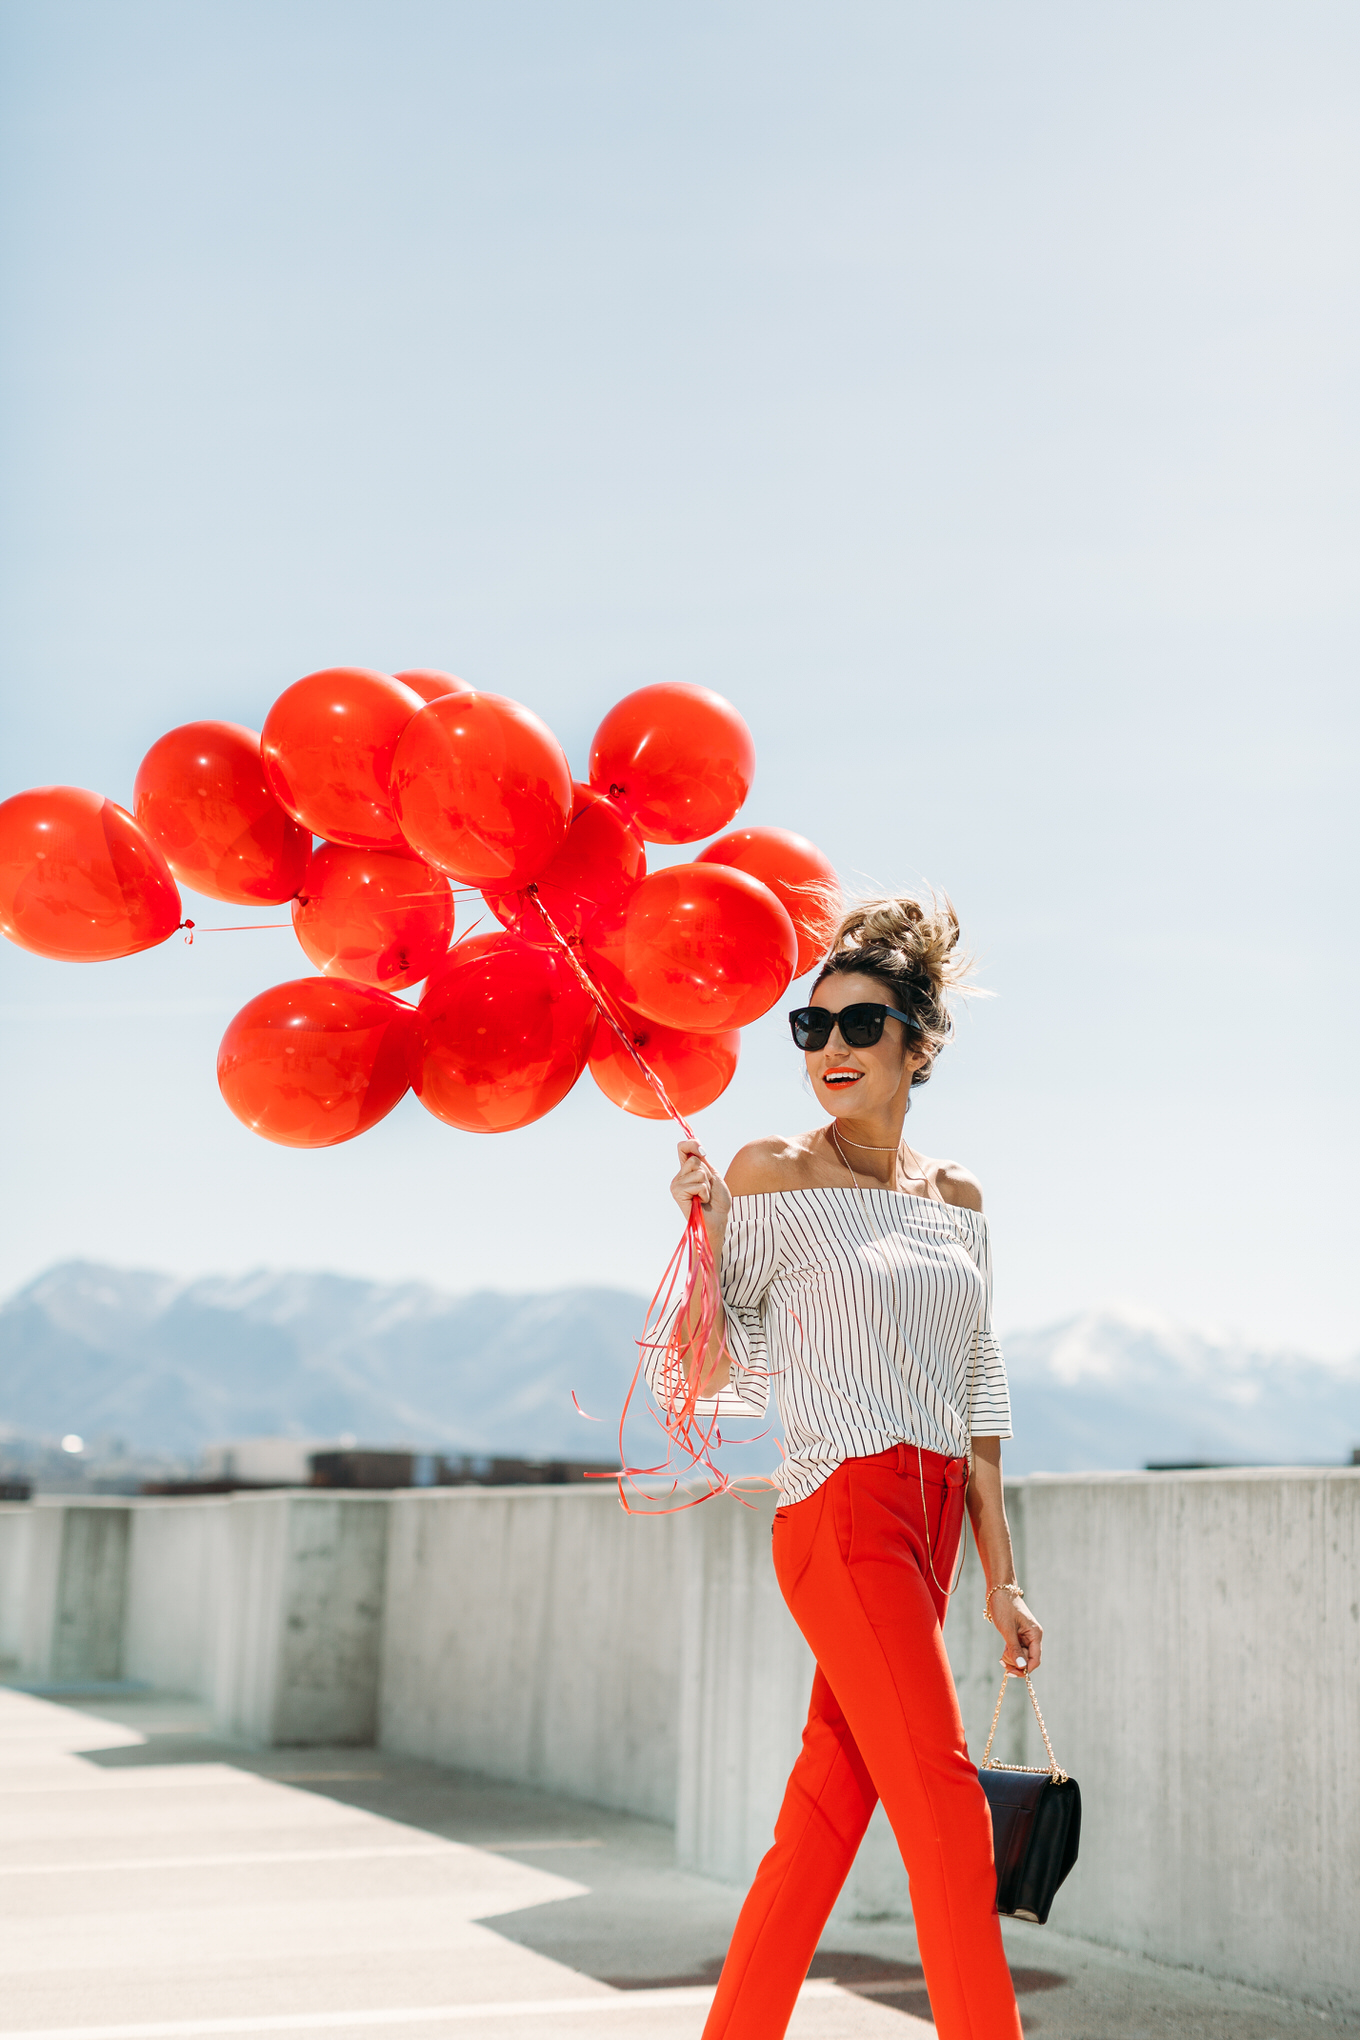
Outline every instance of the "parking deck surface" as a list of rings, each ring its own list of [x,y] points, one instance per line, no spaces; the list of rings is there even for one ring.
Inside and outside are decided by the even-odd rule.
[[[247,1751],[213,1742],[198,1703],[137,1694],[44,1697],[0,1689],[0,2035],[6,2040],[179,2040],[179,2036],[412,2033],[434,2039],[697,2040],[741,1892],[675,1869],[672,1831],[654,1823],[366,1749]],[[1302,2035],[1360,2035],[1356,2021],[1008,1922],[1007,1937],[1027,2034],[1053,2039],[1299,2040]],[[910,1927],[854,1921],[828,1930],[790,2028],[791,2040],[899,2040],[934,2031]]]

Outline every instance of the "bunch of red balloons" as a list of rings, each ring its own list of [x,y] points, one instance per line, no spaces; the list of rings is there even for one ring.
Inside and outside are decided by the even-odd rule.
[[[588,782],[575,782],[554,734],[526,707],[438,672],[337,668],[311,674],[284,690],[259,732],[212,720],[181,725],[154,743],[136,774],[132,812],[82,788],[35,788],[0,803],[0,931],[22,947],[59,960],[106,961],[157,945],[185,923],[176,880],[214,900],[252,906],[290,903],[296,938],[318,973],[264,990],[232,1019],[218,1051],[218,1083],[231,1110],[255,1132],[288,1146],[327,1147],[366,1131],[413,1088],[425,1108],[457,1128],[491,1133],[529,1125],[563,1099],[587,1066],[608,1098],[648,1118],[697,1111],[721,1095],[736,1069],[740,1028],[768,1010],[819,955],[836,880],[828,860],[800,835],[762,827],[720,834],[691,861],[647,873],[645,843],[689,844],[726,828],[744,802],[755,770],[752,736],[736,710],[715,692],[682,683],[645,686],[611,708],[592,741]],[[454,934],[476,895],[498,925]],[[395,995],[425,981],[418,1005]]]

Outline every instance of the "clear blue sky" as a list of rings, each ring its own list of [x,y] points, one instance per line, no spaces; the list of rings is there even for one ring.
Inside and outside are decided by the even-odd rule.
[[[1328,1354],[1356,1349],[1355,740],[1360,18],[1349,4],[801,4],[302,4],[302,0],[13,0],[3,14],[3,790],[67,780],[129,800],[137,760],[162,729],[197,716],[259,721],[283,684],[325,663],[439,664],[522,699],[553,723],[579,771],[602,710],[643,681],[693,679],[728,693],[753,726],[760,769],[746,816],[812,835],[851,878],[948,886],[997,997],[976,1009],[912,1116],[917,1143],[977,1170],[996,1230],[999,1322],[1034,1325],[1108,1299]],[[271,1263],[534,1289],[582,1280],[649,1288],[674,1239],[666,1133],[617,1113],[588,1080],[537,1129],[493,1140],[454,1134],[409,1101],[375,1133],[332,1153],[295,1154],[252,1139],[218,1101],[212,1064],[223,1023],[255,990],[307,968],[289,933],[207,938],[104,967],[59,966],[0,945],[5,1170],[0,1289],[71,1253],[191,1272]],[[700,1123],[714,1153],[815,1118],[777,1016],[753,1029],[735,1086]]]

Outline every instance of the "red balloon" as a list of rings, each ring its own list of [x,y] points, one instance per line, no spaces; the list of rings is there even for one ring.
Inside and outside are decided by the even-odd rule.
[[[424,701],[428,702],[449,694],[472,691],[466,683],[455,676],[436,669],[405,669],[393,675],[396,679],[420,694]]]
[[[425,1107],[446,1123],[472,1132],[500,1132],[528,1125],[556,1106],[579,1078],[588,1056],[597,1010],[561,953],[525,943],[507,932],[475,936],[458,944],[432,975],[419,1007],[422,1053],[414,1088]]]
[[[695,861],[715,863],[743,870],[766,885],[784,905],[794,924],[798,940],[798,956],[793,976],[801,977],[826,953],[834,928],[840,881],[828,859],[807,839],[793,832],[774,828],[758,827],[728,833],[702,849]]]
[[[397,743],[410,719],[425,705],[420,694],[390,676],[364,669],[336,668],[310,674],[284,690],[268,712],[260,740],[265,773],[275,796],[305,828],[334,842],[360,847],[406,848],[391,799],[391,771]]]
[[[747,1024],[768,1010],[788,988],[797,958],[797,938],[790,915],[767,887],[740,871],[719,865],[691,863],[656,871],[641,882],[622,916],[593,924],[584,947],[606,990],[650,1019],[685,1031],[716,1032]]]
[[[546,724],[519,704],[499,695],[470,691],[429,702],[408,726],[398,747],[391,780],[396,810],[408,844],[421,856],[467,884],[503,890],[517,889],[539,874],[563,845],[572,809],[572,786],[566,757]]]
[[[454,927],[454,905],[447,877],[408,853],[356,849],[326,844],[311,857],[300,895],[292,904],[293,925],[301,945],[312,963],[327,974],[393,991],[418,983],[447,952]]]
[[[566,841],[535,881],[539,899],[569,944],[578,942],[586,925],[600,913],[615,914],[622,910],[647,869],[644,844],[616,806],[589,786],[573,782],[573,807]],[[553,941],[530,893],[486,891],[483,896],[501,923],[528,941]]]
[[[747,725],[729,701],[705,688],[683,683],[662,683],[642,688],[622,699],[605,717],[595,735],[590,756],[590,783],[619,803],[646,842],[689,843],[725,826],[744,803],[755,772],[754,743]]]
[[[0,804],[0,932],[21,947],[52,959],[107,962],[160,944],[180,925],[183,907],[166,858],[126,810],[94,791],[60,786],[24,790]]]
[[[210,898],[236,904],[278,904],[294,897],[311,853],[311,836],[276,800],[265,778],[259,734],[243,726],[220,721],[200,721],[177,727],[160,738],[145,755],[134,782],[134,807],[138,823],[161,849],[179,882]]]
[[[687,1117],[714,1102],[726,1089],[736,1071],[741,1035],[736,1028],[720,1033],[686,1033],[648,1021],[644,1016],[624,1012],[619,1016],[635,1047],[661,1082],[674,1106]],[[591,1074],[604,1094],[626,1111],[653,1120],[669,1117],[657,1094],[603,1016],[596,1026],[589,1062]]]
[[[416,1047],[416,1017],[411,1007],[379,990],[319,976],[277,985],[254,998],[232,1019],[221,1042],[217,1062],[218,1085],[230,1109],[249,1129],[278,1144],[303,1148],[329,1147],[362,1134],[390,1112],[410,1086]]]

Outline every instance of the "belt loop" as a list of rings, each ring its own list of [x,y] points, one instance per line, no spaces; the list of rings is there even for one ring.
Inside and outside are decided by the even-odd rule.
[[[905,1441],[898,1440],[896,1449],[897,1453],[897,1469],[899,1474],[904,1474],[906,1470],[907,1454]]]

